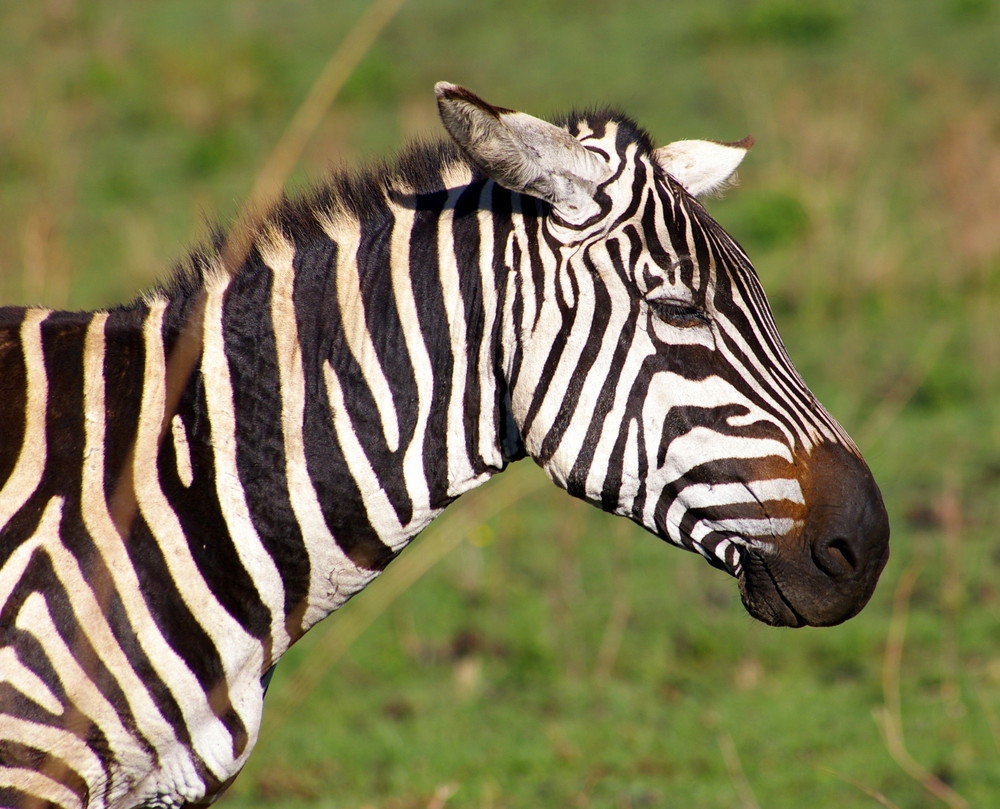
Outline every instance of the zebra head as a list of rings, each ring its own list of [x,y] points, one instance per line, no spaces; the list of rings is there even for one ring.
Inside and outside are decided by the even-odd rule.
[[[435,88],[444,125],[466,156],[496,184],[511,191],[512,225],[504,259],[510,270],[504,303],[504,370],[510,394],[510,412],[524,448],[560,487],[608,511],[627,516],[662,538],[699,554],[737,578],[744,605],[753,616],[772,625],[832,625],[855,615],[869,599],[888,557],[888,519],[877,485],[854,443],[811,393],[788,358],[757,277],[744,252],[695,199],[728,183],[751,143],[678,142],[657,149],[632,122],[616,114],[573,115],[561,126],[489,104],[461,87],[442,83]]]

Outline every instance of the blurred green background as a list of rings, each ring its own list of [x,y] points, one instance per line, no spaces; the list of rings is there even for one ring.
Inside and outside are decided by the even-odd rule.
[[[872,603],[857,619],[834,629],[787,631],[758,626],[741,610],[734,582],[691,556],[561,494],[526,461],[451,508],[382,578],[288,654],[271,685],[259,747],[222,805],[229,807],[737,807],[741,808],[1000,806],[1000,303],[1000,3],[990,0],[648,0],[610,4],[584,0],[410,0],[365,57],[315,134],[290,186],[319,180],[330,167],[388,156],[409,138],[439,135],[431,85],[441,79],[465,84],[493,102],[542,115],[609,102],[633,114],[658,140],[757,138],[735,190],[708,206],[754,258],[792,356],[816,393],[857,439],[881,484],[893,522],[893,557]],[[359,0],[160,0],[39,0],[0,5],[0,301],[74,307],[108,306],[148,286],[206,234],[206,222],[232,219],[268,153],[327,60],[368,4]]]

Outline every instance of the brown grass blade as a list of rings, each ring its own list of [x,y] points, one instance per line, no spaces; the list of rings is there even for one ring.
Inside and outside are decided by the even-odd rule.
[[[912,593],[919,574],[919,566],[911,565],[905,570],[898,583],[893,598],[893,612],[884,654],[883,667],[883,684],[884,706],[874,713],[889,754],[905,773],[931,795],[952,809],[969,809],[969,803],[959,794],[916,760],[908,750],[905,739],[902,720],[900,682],[907,621]]]

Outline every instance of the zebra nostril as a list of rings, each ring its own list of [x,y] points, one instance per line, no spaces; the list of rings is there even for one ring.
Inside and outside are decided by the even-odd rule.
[[[835,537],[815,543],[813,547],[813,560],[817,567],[829,576],[835,578],[853,574],[859,568],[859,560],[856,552],[850,540],[842,536]]]

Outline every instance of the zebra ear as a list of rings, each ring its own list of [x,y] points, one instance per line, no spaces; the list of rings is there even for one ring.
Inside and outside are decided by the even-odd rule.
[[[441,119],[446,129],[467,156],[492,179],[507,189],[540,198],[550,203],[560,218],[571,224],[582,224],[601,211],[595,199],[597,186],[612,175],[610,169],[603,159],[583,146],[564,129],[527,114],[493,106],[463,87],[439,81],[435,88]]]
[[[737,168],[754,142],[750,135],[736,143],[720,143],[702,140],[688,140],[675,142],[655,150],[654,155],[661,167],[683,186],[691,194],[696,197],[725,189],[732,181]]]

